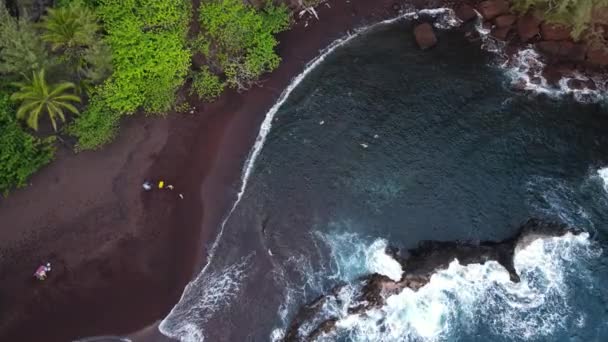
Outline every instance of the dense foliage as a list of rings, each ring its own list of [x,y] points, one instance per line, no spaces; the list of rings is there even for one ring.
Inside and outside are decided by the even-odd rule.
[[[51,137],[43,140],[33,137],[22,130],[15,118],[15,114],[9,102],[8,94],[0,93],[0,133],[0,173],[0,194],[6,196],[11,189],[24,186],[31,175],[40,168],[48,163],[52,160],[54,153]]]
[[[54,130],[77,138],[76,150],[96,149],[111,141],[118,131],[121,118],[134,112],[161,113],[185,107],[176,100],[178,91],[190,76],[192,83],[190,91],[204,101],[214,101],[227,86],[240,90],[252,87],[263,73],[271,71],[279,65],[280,59],[274,50],[278,42],[273,36],[289,26],[290,14],[284,5],[276,6],[268,0],[259,9],[239,0],[206,0],[201,2],[200,13],[201,33],[190,42],[188,36],[192,10],[189,0],[55,0],[55,6],[45,10],[43,16],[35,20],[26,15],[13,17],[0,0],[0,101],[0,124],[2,129],[0,159],[0,192],[25,184],[27,177],[39,167],[49,162],[53,155],[51,140],[41,140],[30,135],[41,126],[51,125]],[[204,63],[191,70],[192,53],[202,52]],[[19,13],[27,13],[27,6],[19,6]],[[22,118],[29,128],[17,121]]]
[[[144,2],[136,0],[100,0],[97,10],[102,19],[107,33],[106,40],[112,50],[113,73],[105,83],[97,87],[91,100],[92,105],[75,122],[69,131],[80,139],[78,149],[94,149],[112,140],[116,132],[118,121],[122,115],[133,113],[141,107],[148,112],[161,112],[169,110],[174,104],[176,91],[184,82],[190,66],[190,52],[187,46],[186,37],[190,15],[190,4],[185,0],[152,0]]]
[[[277,42],[273,35],[286,29],[289,25],[290,17],[288,10],[284,5],[276,6],[269,2],[260,10],[245,4],[240,0],[213,0],[201,2],[199,18],[202,32],[198,40],[200,50],[209,62],[216,73],[224,73],[226,85],[239,90],[247,89],[264,73],[274,70],[279,64],[280,58],[274,50]]]
[[[98,149],[104,145],[112,141],[116,134],[118,129],[119,122],[121,115],[117,112],[108,108],[100,97],[94,96],[86,109],[74,122],[68,129],[69,133],[76,137],[78,140],[77,150]]]
[[[572,35],[577,40],[585,30],[589,27],[592,22],[593,8],[608,6],[608,0],[513,0],[513,8],[521,12],[526,12],[532,9],[539,11],[543,14],[544,18],[550,21],[566,24],[572,27]]]
[[[144,2],[136,0],[102,0],[98,10],[104,22],[104,26],[108,34],[106,38],[113,51],[114,72],[100,93],[109,108],[122,113],[132,113],[141,107],[150,112],[160,112],[168,110],[173,105],[177,88],[182,85],[188,72],[190,64],[190,53],[186,43],[186,37],[190,15],[189,0],[149,0]]]
[[[74,114],[79,114],[78,109],[70,102],[80,102],[80,98],[68,91],[75,88],[74,84],[70,82],[62,82],[57,84],[49,85],[46,81],[45,69],[33,73],[31,81],[18,84],[20,90],[12,95],[11,99],[22,103],[17,112],[17,119],[26,120],[28,126],[37,131],[39,123],[40,116],[44,114],[48,115],[54,130],[57,131],[57,118],[65,123],[66,119],[64,111],[66,110]]]
[[[112,69],[111,60],[111,51],[102,38],[100,30],[99,20],[93,10],[80,2],[76,1],[61,7],[49,9],[47,14],[39,25],[42,29],[42,39],[50,45],[52,52],[59,52],[59,59],[71,73],[69,77],[76,82],[80,90],[89,89],[95,85],[100,83],[108,77]]]
[[[54,62],[47,53],[46,49],[35,28],[34,24],[23,18],[17,19],[11,16],[4,5],[0,2],[0,74],[4,78],[9,78],[13,80],[19,79],[23,75],[30,75],[32,71],[48,67],[54,63]]]
[[[202,70],[194,73],[193,76],[191,90],[191,94],[195,94],[201,99],[207,102],[211,102],[214,100],[223,92],[225,85],[218,76],[210,72],[208,67],[205,66]]]

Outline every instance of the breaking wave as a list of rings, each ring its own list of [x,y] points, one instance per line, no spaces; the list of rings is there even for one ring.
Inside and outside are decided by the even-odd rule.
[[[202,272],[191,282],[187,285],[181,299],[168,316],[160,323],[159,330],[166,336],[188,342],[196,342],[205,341],[201,326],[219,310],[230,304],[237,295],[250,267],[253,253],[234,264],[227,267],[220,272]]]
[[[576,101],[583,103],[598,103],[606,100],[606,94],[608,90],[607,79],[599,73],[591,75],[585,75],[575,70],[568,71],[565,76],[562,76],[556,84],[551,84],[544,75],[546,64],[532,44],[520,49],[514,54],[510,55],[505,52],[506,43],[493,37],[490,29],[484,27],[482,16],[478,12],[478,17],[475,28],[481,39],[483,49],[496,55],[497,63],[506,73],[510,80],[510,85],[516,89],[530,92],[534,94],[542,94],[556,99],[571,95]]]
[[[588,233],[578,235],[568,234],[562,237],[539,239],[517,252],[515,256],[515,266],[521,277],[521,283],[511,282],[507,271],[494,260],[483,265],[475,264],[463,266],[455,259],[448,268],[433,275],[429,283],[416,292],[407,288],[400,293],[387,298],[385,306],[361,315],[345,315],[346,310],[337,310],[329,315],[339,317],[337,335],[355,341],[431,341],[466,335],[479,329],[479,324],[488,327],[495,336],[518,336],[524,339],[533,339],[548,336],[572,317],[568,303],[568,298],[572,291],[567,278],[572,275],[570,269],[576,269],[576,277],[590,277],[579,268],[572,268],[586,259],[597,257],[599,251],[591,245]],[[325,336],[324,340],[334,340],[336,336]],[[341,298],[345,300],[344,308],[348,307],[347,298]]]
[[[456,18],[453,10],[446,8],[437,8],[403,13],[396,17],[359,29],[355,32],[335,41],[322,51],[320,55],[307,64],[303,72],[295,77],[282,93],[277,101],[266,114],[265,118],[262,123],[257,137],[242,170],[240,187],[235,201],[222,222],[217,236],[207,255],[207,262],[196,278],[187,285],[179,302],[159,326],[160,332],[167,336],[185,341],[200,341],[204,340],[202,325],[210,315],[218,309],[217,303],[229,304],[233,298],[237,296],[239,287],[244,278],[240,264],[234,265],[219,273],[210,273],[209,268],[212,262],[224,232],[228,220],[240,202],[246,189],[257,159],[263,148],[268,134],[271,130],[274,117],[277,112],[298,85],[336,49],[380,26],[390,24],[405,19],[416,19],[420,15],[426,15],[439,18],[435,26],[442,28],[454,27],[460,23]],[[222,282],[226,282],[227,286],[222,287]]]
[[[516,335],[526,340],[542,338],[550,335],[557,329],[565,327],[565,323],[574,316],[583,323],[585,318],[570,310],[568,300],[572,292],[569,277],[591,279],[590,272],[579,266],[587,259],[597,258],[602,251],[593,245],[587,233],[576,235],[569,233],[564,236],[539,239],[517,251],[514,260],[515,267],[521,277],[521,283],[511,283],[508,271],[496,262],[492,261],[483,264],[462,265],[455,259],[447,269],[439,271],[432,276],[429,283],[416,292],[407,288],[398,294],[388,297],[384,306],[361,314],[349,314],[347,308],[355,304],[355,294],[361,285],[351,279],[350,285],[343,287],[335,300],[324,305],[322,317],[337,317],[336,332],[319,337],[321,341],[347,340],[358,341],[434,341],[473,334],[483,326],[490,330],[492,335],[506,337]],[[352,254],[352,246],[340,244],[342,238],[336,234],[336,240],[331,245],[335,250],[331,252],[332,258],[338,255],[346,255],[355,258],[365,255],[358,264],[375,265],[368,269],[392,270],[395,260],[389,257],[377,259],[378,246],[386,246],[386,240],[380,239],[366,245],[362,239],[355,239],[360,245],[357,249],[365,252]],[[349,257],[336,260],[339,270],[353,269],[352,261]],[[283,329],[276,329],[270,336],[274,342],[283,337]]]
[[[553,98],[560,98],[566,96],[571,96],[579,102],[586,103],[595,103],[600,102],[606,99],[606,89],[605,85],[606,81],[599,75],[591,76],[587,76],[577,71],[571,72],[569,76],[562,77],[557,84],[549,84],[548,80],[541,74],[546,66],[541,57],[531,46],[521,50],[502,64],[502,67],[507,70],[507,74],[511,79],[512,86],[518,89],[529,91],[538,94],[544,94]],[[592,83],[595,88],[582,87],[579,89],[572,86],[571,83],[576,83],[583,84]]]

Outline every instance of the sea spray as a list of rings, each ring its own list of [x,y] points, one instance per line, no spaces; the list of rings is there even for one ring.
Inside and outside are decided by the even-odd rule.
[[[604,190],[608,193],[608,167],[603,167],[605,168],[602,168],[597,171],[597,175],[601,178],[603,185]]]
[[[590,272],[579,265],[584,265],[586,260],[598,257],[601,251],[592,244],[587,233],[576,235],[569,233],[563,236],[539,239],[522,248],[518,248],[514,258],[515,266],[521,277],[521,283],[512,283],[508,273],[498,262],[490,261],[482,265],[472,264],[464,266],[454,259],[447,269],[439,271],[432,276],[429,283],[417,291],[407,288],[395,295],[388,297],[384,306],[361,314],[349,314],[344,308],[349,306],[355,296],[338,294],[340,305],[325,305],[322,316],[327,317],[337,317],[336,332],[320,339],[330,341],[342,338],[354,341],[427,341],[442,340],[474,333],[480,323],[491,327],[493,336],[507,339],[511,336],[535,340],[545,338],[553,333],[555,329],[562,329],[574,313],[579,321],[585,319],[580,314],[571,312],[568,302],[571,291],[568,277],[576,276],[584,280],[591,278]],[[281,336],[281,332],[274,330],[273,337]]]
[[[196,278],[187,285],[178,303],[159,326],[159,331],[167,336],[185,341],[202,341],[204,337],[201,325],[205,320],[200,320],[208,314],[196,314],[191,316],[190,313],[200,309],[207,310],[205,305],[196,305],[197,302],[205,303],[205,299],[197,299],[198,296],[213,292],[204,290],[208,286],[204,280],[213,279],[213,275],[205,276],[211,264],[224,232],[226,224],[242,199],[257,159],[264,145],[266,138],[272,127],[274,116],[298,85],[304,80],[306,76],[324,61],[326,57],[338,48],[380,26],[390,24],[403,19],[416,19],[419,15],[440,16],[445,16],[449,18],[440,21],[442,26],[456,25],[460,23],[456,18],[452,9],[446,8],[436,8],[404,13],[398,16],[357,30],[353,33],[337,40],[321,51],[320,55],[307,64],[303,72],[294,78],[282,93],[277,101],[266,114],[252,148],[244,164],[241,176],[241,185],[235,201],[221,223],[219,231],[207,255],[206,263]],[[239,288],[235,286],[221,292],[228,297],[234,297],[236,294],[229,294],[229,290]],[[185,302],[195,306],[192,309]]]
[[[511,80],[511,85],[518,89],[530,91],[536,94],[543,94],[553,98],[559,98],[570,95],[579,102],[584,103],[594,103],[603,101],[606,97],[605,81],[600,75],[590,76],[584,75],[577,71],[573,71],[569,76],[562,77],[557,84],[549,84],[548,80],[544,77],[542,73],[546,66],[541,57],[531,45],[520,50],[501,65],[506,71]],[[570,86],[570,81],[574,81],[585,83],[591,81],[596,85],[594,89],[584,87],[580,89],[574,88]]]
[[[483,17],[479,14],[475,24],[475,28],[482,42],[481,47],[486,51],[493,53],[496,57],[496,61],[500,68],[504,70],[510,79],[510,83],[513,88],[531,92],[535,94],[543,94],[555,99],[561,98],[565,96],[571,96],[577,101],[583,103],[597,103],[605,100],[608,89],[606,84],[607,78],[599,73],[592,75],[585,75],[577,71],[572,71],[569,75],[561,77],[557,84],[550,84],[543,73],[547,66],[543,59],[533,46],[529,44],[519,49],[516,54],[508,55],[505,50],[506,43],[491,36],[491,30],[483,26]],[[571,86],[570,81],[583,84],[594,83],[594,88],[585,87],[577,88]]]

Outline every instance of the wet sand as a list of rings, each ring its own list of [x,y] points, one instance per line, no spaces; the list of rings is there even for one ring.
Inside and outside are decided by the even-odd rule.
[[[293,29],[280,35],[278,50],[284,61],[279,69],[264,78],[260,85],[245,93],[226,92],[216,103],[205,105],[191,101],[195,113],[175,113],[163,118],[132,117],[124,121],[117,141],[100,151],[74,154],[67,148],[60,148],[56,161],[33,177],[32,186],[15,192],[7,199],[0,199],[0,341],[66,341],[81,337],[99,335],[122,335],[143,329],[164,317],[178,300],[184,287],[205,260],[206,250],[211,244],[224,214],[235,198],[242,168],[265,114],[294,76],[328,44],[355,28],[395,15],[393,8],[394,0],[337,0],[318,8],[319,19],[299,20]],[[174,185],[174,190],[143,192],[140,185],[144,179],[163,180]],[[33,281],[32,274],[38,264],[48,260],[54,264],[49,279],[42,283]],[[132,336],[137,340],[159,340],[157,329],[148,328]],[[183,192],[183,201],[177,196]]]

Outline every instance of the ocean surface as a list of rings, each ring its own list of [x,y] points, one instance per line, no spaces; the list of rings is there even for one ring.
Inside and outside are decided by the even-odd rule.
[[[429,51],[419,51],[412,38],[412,22],[405,20],[375,27],[328,52],[293,88],[286,100],[269,113],[244,174],[243,190],[212,248],[210,262],[184,291],[184,296],[160,326],[162,333],[187,341],[280,341],[299,307],[341,284],[349,284],[360,276],[376,272],[399,280],[402,266],[385,253],[385,247],[414,248],[420,240],[500,240],[514,235],[520,224],[533,217],[569,224],[584,230],[584,234],[538,240],[515,254],[515,265],[522,282],[512,283],[506,270],[495,262],[462,266],[455,259],[446,270],[438,271],[427,285],[415,292],[408,289],[386,299],[388,304],[365,315],[349,315],[342,305],[323,309],[338,318],[335,333],[320,339],[331,341],[608,341],[608,176],[608,111],[601,103],[580,103],[570,97],[512,91],[512,75],[497,63],[495,54],[480,49],[480,42],[469,42],[459,31],[439,30],[439,46]]]

